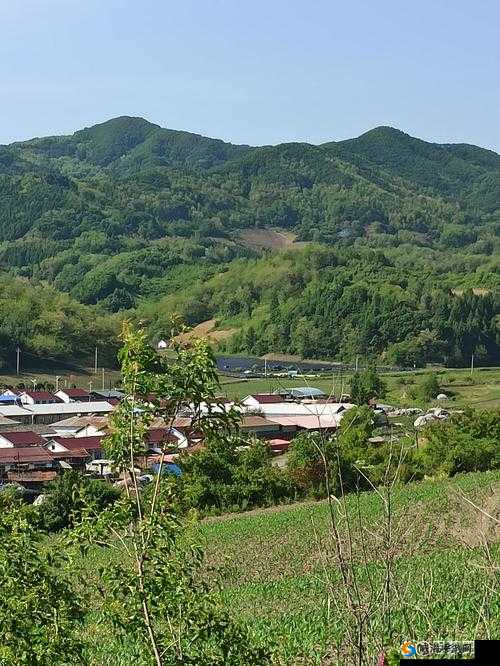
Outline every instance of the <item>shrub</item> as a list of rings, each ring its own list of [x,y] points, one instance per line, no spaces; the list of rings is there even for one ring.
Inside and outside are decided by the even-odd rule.
[[[38,522],[40,529],[49,532],[55,532],[65,528],[72,527],[79,522],[84,511],[97,514],[116,500],[120,495],[120,491],[104,481],[89,478],[76,471],[72,470],[64,473],[48,485],[44,501],[38,509]]]

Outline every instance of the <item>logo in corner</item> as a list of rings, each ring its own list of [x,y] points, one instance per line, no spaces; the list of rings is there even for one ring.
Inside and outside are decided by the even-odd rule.
[[[405,657],[412,657],[416,656],[417,652],[416,645],[413,641],[406,641],[402,643],[401,648],[401,652],[404,658]]]

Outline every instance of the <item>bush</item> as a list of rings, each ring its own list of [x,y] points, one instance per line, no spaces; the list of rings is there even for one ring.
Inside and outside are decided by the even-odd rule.
[[[421,464],[423,472],[430,476],[438,474],[454,475],[461,472],[486,471],[500,466],[500,453],[498,443],[500,439],[500,413],[487,410],[476,412],[471,409],[462,414],[453,415],[447,422],[436,422],[428,426],[425,432],[426,444],[417,454],[417,460]]]
[[[331,481],[335,483],[337,476],[335,472],[337,460],[335,440],[314,432],[299,435],[293,440],[289,452],[287,464],[287,473],[293,485],[297,487],[302,494],[317,497],[324,496],[326,489],[326,473],[328,472]]]
[[[294,496],[294,491],[286,474],[271,464],[271,456],[266,444],[259,440],[247,441],[237,436],[208,439],[205,446],[201,451],[183,456],[180,463],[183,473],[176,481],[176,495],[183,512],[193,508],[203,513],[219,513],[223,511],[238,511],[255,507],[275,504]]]
[[[353,376],[351,382],[351,401],[358,405],[367,404],[372,399],[385,397],[387,390],[386,384],[375,371],[374,367],[361,372],[356,372]]]
[[[49,532],[55,532],[65,528],[72,527],[80,521],[85,510],[97,514],[116,500],[120,495],[120,491],[106,482],[89,478],[76,471],[71,470],[66,472],[57,478],[47,486],[45,499],[38,509],[38,522],[40,529]]]
[[[411,393],[411,397],[425,403],[427,403],[435,399],[441,391],[436,373],[432,373],[424,377],[420,383]]]

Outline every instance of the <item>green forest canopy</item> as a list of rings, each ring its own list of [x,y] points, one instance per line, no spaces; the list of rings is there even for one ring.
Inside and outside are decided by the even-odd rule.
[[[68,357],[95,344],[90,338],[98,335],[103,345],[113,349],[118,313],[145,318],[153,336],[165,336],[171,312],[180,311],[192,325],[213,317],[239,332],[224,344],[231,351],[287,351],[311,357],[377,355],[400,366],[434,360],[462,366],[474,351],[481,363],[499,363],[498,231],[500,220],[500,155],[474,146],[430,144],[388,127],[377,128],[356,139],[317,146],[296,143],[262,147],[238,146],[188,133],[165,129],[139,118],[120,117],[67,136],[41,138],[0,147],[0,269],[4,274],[0,305],[0,357],[19,343],[34,353]],[[242,231],[280,228],[306,244],[287,251],[266,250],[247,243]],[[32,306],[37,314],[27,325],[25,312]],[[9,293],[16,293],[17,306],[11,309]]]

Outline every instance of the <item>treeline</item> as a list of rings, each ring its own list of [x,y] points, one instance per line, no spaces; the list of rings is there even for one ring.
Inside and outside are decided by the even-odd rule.
[[[0,267],[49,281],[86,303],[103,302],[110,309],[123,309],[135,304],[141,296],[157,296],[194,264],[223,264],[238,256],[248,256],[248,249],[238,239],[238,229],[277,227],[293,230],[299,240],[339,245],[365,244],[372,247],[395,248],[402,244],[439,249],[449,253],[466,250],[469,255],[489,256],[495,251],[500,193],[493,183],[500,170],[500,157],[479,149],[458,155],[452,148],[433,146],[386,128],[349,143],[317,145],[295,144],[258,148],[236,146],[186,133],[165,130],[140,119],[120,118],[66,137],[42,138],[0,149]],[[378,145],[386,161],[375,160]],[[417,142],[419,151],[417,160],[410,149]],[[392,150],[390,157],[384,148],[389,140]],[[404,164],[405,180],[398,175]]]
[[[480,362],[498,363],[498,339],[492,319],[499,306],[492,289],[498,288],[497,267],[500,156],[471,146],[435,146],[382,127],[352,141],[313,146],[298,144],[251,148],[164,129],[140,119],[123,117],[62,137],[51,137],[0,147],[0,269],[14,275],[49,283],[81,303],[100,306],[106,312],[137,312],[151,323],[151,334],[165,336],[169,313],[180,310],[191,325],[213,316],[241,330],[227,349],[252,353],[279,351],[315,356],[387,355],[387,361],[399,365],[419,365],[432,359],[452,365],[468,363],[473,352]],[[264,254],[242,238],[239,231],[271,228],[287,229],[299,240],[330,247],[286,255]],[[456,294],[469,288],[486,290],[484,297]]]
[[[284,351],[310,358],[334,358],[351,362],[359,355],[367,359],[379,359],[391,365],[410,367],[436,362],[452,366],[469,365],[472,353],[479,364],[500,364],[500,333],[496,323],[500,305],[499,290],[486,289],[479,293],[470,290],[456,291],[446,285],[460,279],[438,263],[426,271],[419,265],[421,258],[415,250],[415,267],[407,266],[412,259],[402,251],[399,255],[364,249],[333,249],[310,247],[304,251],[269,255],[257,261],[235,261],[225,272],[158,303],[140,306],[139,315],[146,320],[157,335],[168,329],[168,317],[177,310],[192,324],[216,316],[221,326],[236,327],[240,331],[224,344],[227,351],[261,355],[271,351]]]

